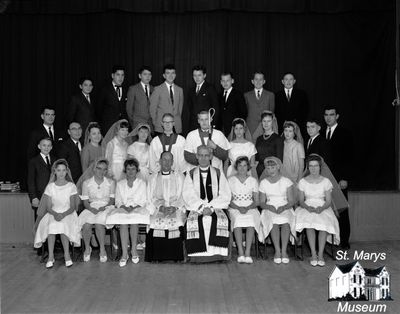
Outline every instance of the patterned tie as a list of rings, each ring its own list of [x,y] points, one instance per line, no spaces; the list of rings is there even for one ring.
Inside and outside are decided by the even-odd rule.
[[[199,93],[200,89],[200,85],[197,85],[196,91],[196,95]]]
[[[260,99],[261,94],[260,96],[260,90],[258,90],[257,93],[257,99]]]
[[[121,97],[121,87],[120,86],[116,86],[116,91],[118,99],[122,98]]]
[[[310,147],[312,143],[312,138],[310,138],[308,142],[307,149],[307,151]]]
[[[228,92],[229,91],[225,90],[224,95],[224,101],[226,104],[227,100]]]

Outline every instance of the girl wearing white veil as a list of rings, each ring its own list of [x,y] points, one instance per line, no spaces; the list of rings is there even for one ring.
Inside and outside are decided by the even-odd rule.
[[[252,138],[250,133],[247,127],[245,120],[241,118],[237,118],[233,120],[232,125],[231,131],[228,137],[229,142],[230,140],[231,147],[228,152],[228,159],[224,163],[224,171],[227,178],[237,173],[234,167],[236,159],[241,156],[245,156],[249,159],[250,163],[251,170],[249,170],[249,174],[256,178],[257,178],[255,163],[255,156],[257,152],[255,147],[252,142]]]
[[[127,149],[128,158],[132,158],[136,159],[139,163],[139,170],[138,177],[147,182],[150,173],[149,169],[150,165],[150,143],[152,139],[150,134],[151,128],[147,123],[139,123],[135,129],[129,134],[129,137],[133,137],[134,141]]]
[[[261,122],[253,135],[253,140],[255,140],[255,145],[257,152],[256,156],[257,166],[257,175],[260,177],[264,170],[264,161],[266,157],[274,156],[282,160],[283,158],[283,140],[278,134],[278,127],[277,120],[273,112],[269,111],[263,111],[261,118]]]
[[[74,185],[67,161],[64,159],[58,159],[53,165],[49,183],[45,190],[38,208],[38,218],[36,224],[37,228],[34,241],[34,248],[40,248],[47,238],[48,242],[49,257],[45,268],[51,268],[54,264],[54,253],[55,235],[60,234],[64,251],[65,265],[68,267],[73,264],[69,251],[69,242],[73,242],[76,246],[80,246],[80,241],[81,237],[78,225],[78,217],[76,211],[79,201],[76,185]]]
[[[285,121],[283,128],[284,130],[282,136],[284,138],[283,165],[281,171],[284,176],[290,178],[295,184],[302,178],[304,167],[304,163],[305,153],[303,143],[303,139],[301,135],[300,129],[296,123],[291,121]]]
[[[97,238],[99,242],[100,250],[100,262],[107,262],[107,257],[105,247],[105,229],[107,216],[114,208],[115,181],[110,178],[106,177],[109,163],[107,159],[101,158],[93,162],[92,166],[87,169],[78,182],[79,188],[82,182],[81,197],[85,209],[79,214],[79,227],[82,231],[85,246],[85,250],[83,258],[85,262],[90,261],[91,253],[90,241],[92,234],[92,229],[94,225]]]
[[[82,173],[97,159],[105,156],[105,147],[102,147],[101,143],[102,137],[100,126],[97,122],[90,122],[88,126],[85,131],[84,147],[82,149],[81,153],[81,157]]]
[[[333,177],[329,178],[327,176],[332,175],[321,157],[316,154],[311,154],[306,161],[306,170],[303,177],[298,184],[300,206],[295,210],[296,222],[296,231],[301,232],[306,228],[307,237],[311,251],[311,257],[310,264],[313,266],[325,266],[325,261],[323,255],[326,241],[330,242],[329,234],[334,235],[334,244],[337,245],[340,243],[340,234],[338,221],[332,208],[332,190],[337,190],[334,186],[336,180]],[[349,206],[345,200],[344,204],[339,194],[335,194],[336,204],[340,208],[344,205]],[[318,231],[318,253],[316,250],[316,231]],[[339,188],[338,192],[342,192]]]
[[[109,162],[108,173],[114,180],[119,181],[123,176],[123,164],[127,157],[127,153],[128,143],[126,140],[128,136],[129,123],[126,119],[122,119],[113,124],[108,131],[103,140],[102,145],[105,149],[105,157]]]

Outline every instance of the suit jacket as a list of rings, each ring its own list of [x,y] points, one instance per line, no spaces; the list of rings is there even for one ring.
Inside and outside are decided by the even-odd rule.
[[[40,153],[40,152],[37,146],[38,146],[40,140],[45,137],[50,137],[47,131],[44,127],[43,124],[41,127],[35,130],[31,131],[28,144],[27,151],[27,159],[28,161]],[[57,158],[57,153],[58,147],[61,141],[63,140],[58,131],[53,126],[54,132],[54,138],[52,152],[51,150],[52,155],[56,156]]]
[[[196,94],[196,85],[190,88],[187,94],[186,101],[184,108],[183,117],[182,117],[184,125],[183,126],[184,134],[186,134],[190,131],[198,128],[198,121],[197,114],[202,110],[208,110],[211,108],[215,108],[215,113],[213,125],[214,125],[219,121],[219,117],[220,111],[218,97],[215,87],[211,84],[206,81],[205,80],[198,94]]]
[[[40,154],[36,155],[36,156],[29,160],[28,167],[28,173],[27,184],[29,196],[31,201],[35,198],[40,200],[49,181],[51,173],[51,166],[49,167],[45,162]],[[53,164],[55,160],[54,156],[50,155],[50,163]]]
[[[308,114],[308,100],[307,95],[304,91],[299,89],[293,88],[289,102],[283,88],[275,93],[275,113],[278,121],[279,131],[280,133],[283,132],[283,123],[286,121],[292,121],[298,124],[302,131],[306,131],[306,121]],[[307,133],[302,132],[303,136]]]
[[[261,115],[264,110],[268,110],[274,112],[275,108],[275,97],[273,93],[264,89],[263,90],[260,99],[257,99],[256,94],[254,89],[244,94],[245,99],[247,108],[247,125],[249,129],[251,134],[253,134],[259,124],[261,120]]]
[[[310,154],[317,154],[321,156],[329,167],[331,167],[331,155],[330,148],[323,134],[320,133],[313,141],[309,148],[308,145],[309,138],[304,142],[306,159]]]
[[[82,92],[72,96],[69,107],[67,109],[67,115],[66,119],[68,124],[72,122],[78,122],[81,126],[84,133],[90,122],[96,121],[94,107],[94,97],[90,96],[90,104]]]
[[[184,97],[183,94],[183,89],[175,84],[173,86],[174,97],[173,95],[174,105],[171,101],[169,89],[165,82],[157,87],[156,86],[153,93],[150,98],[150,112],[151,116],[154,126],[155,131],[161,133],[163,132],[162,123],[162,117],[164,113],[171,113],[174,115],[175,127],[176,133],[182,133],[182,114]]]
[[[105,134],[114,123],[121,119],[128,119],[126,112],[127,88],[124,86],[122,86],[122,96],[120,101],[112,83],[110,82],[102,88],[99,98],[97,106],[98,113],[98,117],[100,117],[103,134]]]
[[[82,171],[80,151],[71,138],[69,138],[61,143],[59,150],[59,154],[58,157],[66,159],[68,163],[71,173],[73,181],[76,183],[81,175],[82,175]]]
[[[352,172],[353,150],[353,140],[350,131],[345,128],[340,124],[338,124],[333,133],[330,140],[326,140],[330,149],[331,155],[331,160],[330,169],[337,181],[343,180],[347,180],[351,179]],[[326,137],[326,127],[321,133],[322,137]]]
[[[217,129],[221,130],[227,137],[231,130],[232,125],[232,121],[236,118],[240,118],[247,119],[247,109],[244,97],[242,92],[238,91],[236,88],[232,88],[231,92],[230,92],[227,100],[225,103],[224,95],[223,91],[219,96],[220,106],[221,112],[219,116],[219,121],[217,127]]]
[[[130,121],[132,128],[136,127],[138,123],[148,123],[153,130],[152,122],[150,112],[150,97],[148,99],[140,81],[138,84],[130,86],[127,95],[126,111]],[[154,87],[149,84],[149,96],[153,93]]]

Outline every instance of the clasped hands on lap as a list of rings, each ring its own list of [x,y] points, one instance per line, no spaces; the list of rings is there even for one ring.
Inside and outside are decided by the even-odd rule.
[[[277,208],[274,206],[269,204],[265,204],[267,205],[264,205],[264,208],[272,212],[278,214],[280,214],[289,208],[285,207],[287,206],[280,206]]]
[[[170,206],[163,206],[163,205],[159,207],[159,212],[160,212],[165,215],[167,216],[172,214],[176,212],[177,208],[178,207]]]

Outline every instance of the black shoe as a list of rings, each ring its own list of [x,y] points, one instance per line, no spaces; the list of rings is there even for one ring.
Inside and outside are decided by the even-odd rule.
[[[350,248],[350,247],[349,243],[344,243],[340,245],[340,248],[343,250],[349,250]]]
[[[35,249],[36,251],[37,256],[42,256],[42,248],[37,248],[39,249]]]

